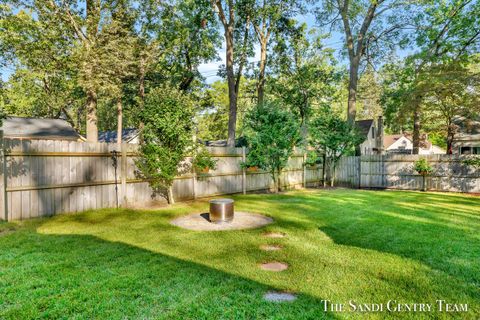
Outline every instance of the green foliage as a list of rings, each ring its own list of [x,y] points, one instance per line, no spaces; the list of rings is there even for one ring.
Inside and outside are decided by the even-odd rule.
[[[246,133],[249,144],[249,151],[247,155],[247,164],[250,166],[256,166],[269,172],[275,184],[275,190],[278,191],[279,187],[279,176],[281,171],[286,165],[288,160],[293,152],[293,148],[299,140],[299,125],[293,114],[287,109],[276,103],[268,102],[262,105],[258,105],[247,113],[246,118]]]
[[[307,156],[305,161],[305,165],[308,166],[314,166],[320,163],[321,163],[321,159],[319,156],[318,152],[312,150],[307,152]]]
[[[197,151],[193,159],[192,164],[197,172],[201,172],[201,171],[210,169],[211,170],[215,170],[217,166],[217,160],[213,159],[213,158],[206,148],[202,147],[201,147],[199,151]]]
[[[423,158],[422,158],[414,162],[414,170],[420,174],[424,176],[431,174],[433,172],[433,168],[430,164],[427,159]]]
[[[464,165],[473,167],[477,169],[480,169],[480,156],[475,156],[471,157],[467,158],[469,159],[464,159],[462,162]]]
[[[338,162],[342,156],[354,152],[356,146],[363,142],[365,138],[360,135],[357,129],[344,120],[337,114],[328,108],[324,108],[315,115],[310,125],[311,130],[310,135],[310,145],[314,147],[320,155],[324,153],[332,171],[331,185],[333,186],[335,169]],[[325,176],[323,180],[325,181]]]
[[[325,49],[322,43],[323,37],[311,30],[309,34],[306,23],[300,24],[293,20],[291,20],[283,26],[283,32],[276,34],[275,45],[272,58],[274,62],[272,68],[279,76],[270,80],[271,93],[274,98],[280,100],[283,106],[288,106],[300,121],[301,125],[302,144],[307,145],[308,127],[308,120],[311,116],[316,106],[330,105],[337,100],[341,72],[336,68],[331,49]]]
[[[211,84],[211,88],[207,89],[202,95],[198,105],[196,119],[198,130],[198,138],[205,140],[221,140],[227,138],[227,134],[229,107],[228,90],[226,81],[217,81]],[[252,80],[246,79],[242,79],[239,87],[237,117],[237,137],[242,136],[244,131],[244,119],[246,111],[253,107],[253,103],[251,98],[251,94],[255,89],[255,84]]]
[[[174,179],[181,170],[180,164],[192,149],[193,143],[192,137],[193,133],[193,104],[190,98],[175,88],[165,86],[153,90],[147,95],[144,108],[139,116],[144,125],[140,150],[141,157],[138,161],[138,166],[145,177],[149,179],[153,189],[160,191],[171,187]]]
[[[6,115],[2,107],[0,105],[0,126],[2,126],[2,121],[6,116]]]
[[[351,126],[348,122],[344,120],[337,114],[326,108],[317,113],[311,122],[311,135],[310,144],[320,153],[325,153],[334,166],[342,156],[350,152],[353,152],[356,146],[363,142],[364,138],[359,133],[356,128]]]

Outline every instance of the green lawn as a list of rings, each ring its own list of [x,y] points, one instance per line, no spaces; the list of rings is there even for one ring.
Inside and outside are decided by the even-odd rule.
[[[480,318],[480,197],[451,194],[389,191],[362,191],[338,189],[297,191],[278,195],[259,195],[235,196],[237,210],[267,214],[275,219],[275,223],[263,229],[221,232],[200,232],[183,230],[168,224],[172,218],[192,212],[204,212],[208,202],[185,203],[154,211],[112,210],[94,211],[18,223],[0,224],[0,318],[11,319],[54,318],[88,318],[243,319],[266,318],[270,319],[375,318]],[[383,303],[393,300],[403,303],[433,303],[440,298],[451,303],[468,304],[468,313],[387,313],[323,312],[324,299],[339,303]],[[262,301],[263,293],[273,289],[298,293],[298,300],[281,304]],[[257,264],[272,260],[287,262],[291,267],[284,272],[274,273],[260,270]],[[259,246],[266,243],[284,245],[283,251],[267,252],[259,250]],[[287,238],[273,239],[261,236],[266,231],[280,231],[287,234]]]

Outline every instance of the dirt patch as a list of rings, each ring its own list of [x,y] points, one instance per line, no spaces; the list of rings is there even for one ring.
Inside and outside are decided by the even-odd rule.
[[[261,245],[260,248],[261,250],[268,251],[277,251],[282,249],[284,248],[280,245],[269,245],[265,244],[267,245]]]
[[[260,266],[261,269],[266,271],[279,272],[283,271],[287,269],[288,269],[288,265],[285,263],[274,261],[270,262],[262,263]]]
[[[186,229],[200,231],[216,231],[235,230],[259,228],[272,223],[273,219],[269,217],[258,214],[243,212],[237,212],[236,210],[233,221],[225,223],[211,223],[208,217],[208,213],[196,213],[185,216],[179,217],[171,221],[171,224]]]
[[[263,236],[269,238],[282,238],[286,237],[286,234],[281,232],[266,232],[268,233],[264,233]]]
[[[271,302],[291,302],[296,300],[297,296],[294,294],[286,292],[270,291],[264,295],[264,300]]]

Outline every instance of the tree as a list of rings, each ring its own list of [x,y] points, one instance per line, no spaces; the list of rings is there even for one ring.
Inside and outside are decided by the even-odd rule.
[[[256,166],[269,172],[274,183],[274,191],[277,192],[281,189],[280,182],[280,174],[287,164],[288,160],[292,154],[294,146],[299,140],[299,126],[294,116],[288,109],[276,103],[271,102],[258,105],[249,112],[246,117],[247,137],[249,145],[249,151],[247,155],[247,163],[252,166]]]
[[[145,104],[140,116],[144,125],[143,132],[143,137],[140,148],[140,158],[137,163],[143,175],[149,180],[153,190],[161,193],[165,191],[167,192],[166,196],[169,203],[174,203],[172,190],[172,186],[174,179],[181,171],[181,163],[192,150],[193,144],[192,136],[193,132],[193,119],[194,115],[193,104],[190,98],[176,88],[165,86],[150,91],[146,96]]]
[[[412,104],[409,108],[413,115],[413,154],[419,153],[423,98],[424,99],[422,88],[429,85],[425,83],[426,77],[423,72],[433,65],[451,61],[461,61],[467,58],[472,54],[478,52],[480,43],[480,2],[471,0],[452,0],[439,2],[429,2],[425,9],[425,14],[420,14],[414,19],[416,32],[414,38],[419,50],[405,59],[410,70],[410,86],[412,87],[410,100]]]
[[[283,26],[284,30],[276,35],[273,59],[275,65],[272,69],[276,77],[272,79],[269,85],[274,96],[281,100],[283,105],[289,107],[300,120],[302,142],[305,147],[308,142],[308,128],[310,115],[314,106],[328,105],[336,99],[341,73],[337,70],[331,51],[322,46],[322,37],[317,35],[308,35],[306,24],[299,24],[294,20],[290,20]]]
[[[382,90],[381,84],[379,82],[378,75],[372,67],[371,65],[368,65],[365,71],[359,79],[357,101],[359,105],[357,108],[360,113],[356,115],[360,120],[365,119],[375,119],[383,114],[383,110],[380,101]]]
[[[251,21],[249,1],[245,2],[232,0],[221,1],[223,0],[211,0],[212,7],[217,13],[224,30],[224,34],[226,45],[226,62],[225,71],[228,85],[229,103],[228,132],[227,145],[231,147],[235,146],[236,127],[237,119],[237,104],[238,94],[243,68],[246,62],[249,43],[249,33]],[[237,59],[238,65],[236,74],[234,69],[235,59],[235,51],[240,52],[239,58]],[[237,30],[241,31],[240,35]]]
[[[472,118],[480,113],[480,74],[474,71],[469,67],[457,62],[452,62],[434,66],[426,71],[428,80],[428,89],[424,90],[424,108],[428,119],[428,123],[436,123],[440,122],[440,127],[446,137],[447,147],[447,154],[453,154],[452,146],[458,127],[454,120],[458,117]]]
[[[354,124],[357,110],[356,104],[357,98],[357,91],[360,67],[364,59],[370,60],[383,51],[381,43],[387,40],[387,47],[392,46],[392,40],[400,35],[400,30],[405,27],[406,23],[411,17],[405,17],[406,8],[410,1],[382,0],[362,0],[358,1],[340,0],[328,0],[323,2],[323,6],[318,11],[317,19],[322,26],[329,25],[332,27],[340,27],[344,33],[345,37],[344,41],[347,50],[349,61],[349,77],[347,114],[349,123]],[[398,9],[400,8],[404,9],[403,15]]]
[[[63,116],[79,131],[81,131],[76,110],[79,106],[77,100],[82,98],[82,94],[76,90],[78,74],[73,62],[74,46],[72,39],[65,35],[69,32],[60,25],[55,25],[50,16],[40,15],[36,17],[25,9],[28,3],[15,10],[14,4],[6,3],[3,7],[4,11],[0,18],[0,54],[4,63],[15,70],[4,85],[4,101],[6,111],[10,114],[29,116],[39,116],[56,118]]]
[[[228,99],[228,84],[224,81],[217,81],[211,84],[211,88],[205,90],[198,101],[196,110],[197,138],[204,140],[220,140],[227,139],[228,135],[227,129],[228,125],[229,102]],[[255,102],[255,93],[256,85],[254,80],[246,79],[241,82],[238,95],[237,126],[237,136],[242,137],[244,130],[244,121],[245,113],[253,107]]]
[[[267,57],[268,51],[268,44],[273,33],[282,33],[283,28],[281,26],[283,20],[287,20],[293,16],[294,14],[303,9],[303,5],[301,2],[288,0],[259,0],[255,2],[252,22],[258,42],[260,46],[260,56],[257,87],[257,101],[261,104],[264,100],[265,90],[266,70],[268,61]]]
[[[328,161],[331,171],[331,186],[334,186],[334,181],[336,166],[342,156],[350,152],[354,152],[356,146],[358,146],[364,139],[357,131],[355,127],[350,124],[346,121],[342,120],[339,115],[334,113],[328,108],[323,108],[315,117],[311,123],[311,134],[310,145],[320,154],[324,154],[324,169],[323,177],[324,185],[326,184],[325,169]]]
[[[6,31],[0,40],[2,44],[0,46],[17,65],[31,71],[35,71],[44,83],[46,94],[51,94],[51,83],[59,84],[64,79],[71,79],[83,89],[85,100],[82,110],[86,110],[86,132],[88,141],[97,141],[98,134],[97,119],[97,107],[99,95],[103,92],[108,91],[118,82],[119,72],[129,65],[130,57],[126,54],[131,46],[128,35],[133,24],[126,22],[133,20],[128,16],[129,8],[129,1],[107,1],[103,3],[99,0],[88,0],[84,2],[59,2],[52,0],[43,0],[35,1],[13,1],[6,5],[8,11],[1,20],[1,28]]]

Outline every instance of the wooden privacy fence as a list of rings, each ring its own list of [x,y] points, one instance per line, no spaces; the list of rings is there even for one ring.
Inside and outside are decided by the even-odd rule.
[[[45,140],[32,140],[0,139],[0,219],[7,220],[25,219],[69,212],[77,212],[86,210],[117,207],[117,200],[120,206],[144,206],[153,201],[165,201],[161,195],[155,194],[144,179],[140,178],[135,162],[137,146],[132,144],[94,143]],[[208,148],[213,157],[218,160],[217,169],[207,174],[197,174],[191,170],[176,178],[173,185],[173,192],[175,200],[185,200],[225,194],[243,193],[271,189],[273,185],[269,174],[265,172],[248,172],[240,167],[247,151],[242,148]],[[310,168],[304,166],[305,155],[296,153],[289,161],[288,166],[281,174],[281,185],[285,188],[300,187],[319,183],[322,167]],[[112,151],[117,152],[117,170],[113,165]]]
[[[434,191],[447,191],[476,193],[480,192],[480,171],[470,166],[466,166],[463,161],[468,156],[448,155],[381,155],[354,157],[345,157],[340,160],[335,174],[335,178],[338,185],[360,188],[385,188],[411,190],[422,190],[422,176],[415,172],[414,167],[414,163],[421,158],[426,158],[434,170],[432,174],[426,178],[427,188]]]

